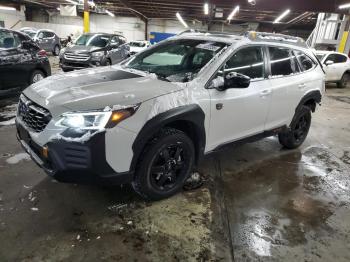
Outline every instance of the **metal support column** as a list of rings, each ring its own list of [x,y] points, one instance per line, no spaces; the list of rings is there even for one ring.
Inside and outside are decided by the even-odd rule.
[[[89,9],[88,0],[84,0],[84,33],[88,33],[90,30],[89,12]]]

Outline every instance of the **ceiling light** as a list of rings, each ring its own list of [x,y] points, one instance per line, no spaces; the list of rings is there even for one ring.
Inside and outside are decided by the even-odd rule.
[[[75,5],[78,5],[79,3],[75,1],[71,0],[65,0],[68,2]]]
[[[111,12],[107,10],[104,11],[110,16],[113,17],[116,16]]]
[[[230,14],[227,19],[228,20],[232,20],[232,19],[236,14],[239,10],[239,6],[236,6],[232,12]]]
[[[59,7],[55,8],[59,11],[61,10]]]
[[[210,4],[206,3],[204,5],[204,14],[207,15],[209,14],[209,5]]]
[[[282,13],[279,17],[277,17],[273,23],[278,23],[286,16],[290,13],[290,9],[288,9]]]
[[[187,23],[186,23],[178,12],[177,11],[176,16],[180,22],[184,25],[185,28],[189,28],[188,27]]]
[[[254,0],[248,0],[248,3],[252,5],[256,5],[256,1]]]
[[[16,8],[12,7],[2,6],[0,6],[0,10],[15,11],[16,11]]]
[[[339,9],[343,9],[350,8],[350,3],[348,3],[346,4],[341,5],[340,4]]]

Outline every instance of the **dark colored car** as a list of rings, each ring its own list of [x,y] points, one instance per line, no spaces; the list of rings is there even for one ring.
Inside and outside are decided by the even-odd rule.
[[[88,33],[80,36],[76,41],[74,45],[62,49],[60,55],[60,66],[63,71],[68,71],[85,68],[110,65],[118,63],[128,57],[129,53],[129,48],[126,44],[126,38],[120,35],[101,33]]]
[[[49,61],[45,51],[40,48],[29,36],[16,31],[0,28],[0,95],[7,95],[7,94],[20,91],[29,85],[51,75],[51,69]]]

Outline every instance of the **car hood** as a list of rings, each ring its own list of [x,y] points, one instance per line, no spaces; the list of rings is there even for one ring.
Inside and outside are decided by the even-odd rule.
[[[102,50],[106,49],[102,47],[89,46],[77,45],[72,45],[74,46],[70,46],[66,47],[65,52],[69,51],[70,52],[83,53],[87,53]]]
[[[54,75],[32,85],[23,91],[23,94],[36,103],[48,109],[54,117],[68,111],[77,111],[100,110],[108,106],[112,108],[122,107],[137,104],[153,98],[183,89],[186,85],[162,81],[156,78],[154,75],[132,70],[126,70],[117,65],[110,67],[103,67],[95,69],[86,69],[63,74]]]

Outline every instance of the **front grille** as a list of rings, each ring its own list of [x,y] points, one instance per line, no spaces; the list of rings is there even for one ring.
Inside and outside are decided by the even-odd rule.
[[[67,52],[64,54],[64,58],[68,60],[81,61],[85,61],[89,60],[90,56],[89,54],[83,53],[77,53]]]
[[[51,119],[52,117],[49,111],[46,109],[38,105],[27,98],[25,96],[21,95],[18,106],[18,115],[27,127],[31,129],[31,130],[35,132],[39,132],[43,131]]]

